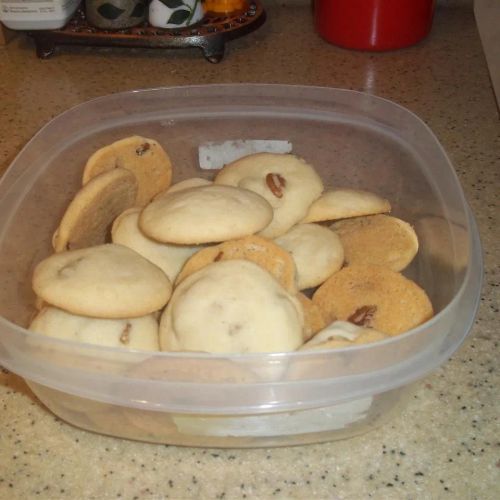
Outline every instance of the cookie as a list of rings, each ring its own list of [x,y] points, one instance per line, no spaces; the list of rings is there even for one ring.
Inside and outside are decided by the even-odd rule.
[[[323,183],[313,167],[303,160],[291,154],[259,153],[244,157],[225,166],[217,173],[214,183],[235,186],[253,191],[264,197],[273,206],[273,220],[266,228],[260,231],[260,235],[269,238],[274,238],[285,233],[295,224],[304,218],[312,202],[318,198],[323,190]]]
[[[63,252],[51,255],[36,266],[33,276],[33,289],[40,298],[50,304],[75,314],[100,318],[127,318],[143,316],[162,308],[171,296],[172,285],[162,270],[132,250],[124,246],[115,244],[107,244],[78,250]]]
[[[304,320],[303,340],[307,341],[313,337],[317,333],[326,327],[327,324],[320,308],[312,300],[302,293],[298,292],[297,297],[303,308]]]
[[[172,185],[164,193],[171,193],[179,191],[190,188],[211,185],[212,182],[203,178],[193,177],[194,178],[189,178]]]
[[[295,264],[291,255],[270,240],[255,235],[251,235],[240,239],[227,241],[220,244],[205,248],[196,253],[186,262],[177,279],[177,283],[198,270],[215,261],[221,261],[231,259],[243,259],[252,261],[264,268],[274,276],[287,291],[294,293],[297,291],[296,274]]]
[[[317,199],[310,206],[307,214],[302,221],[303,223],[327,221],[390,212],[391,208],[389,201],[373,193],[367,191],[343,188],[344,189],[333,189],[327,190]]]
[[[370,328],[365,328],[346,321],[335,321],[312,337],[309,341],[299,348],[299,350],[322,349],[328,349],[348,347],[358,345],[375,342],[389,338],[389,335]]]
[[[109,237],[109,229],[116,216],[134,204],[137,192],[137,182],[135,176],[126,169],[117,168],[108,172],[103,173],[95,177],[79,190],[67,208],[52,239],[52,244],[55,251],[73,250],[102,244],[107,242]]]
[[[157,194],[170,186],[172,177],[172,165],[169,156],[159,143],[155,140],[139,136],[132,136],[117,141],[98,150],[88,159],[84,169],[82,181],[84,185],[95,176],[118,167],[129,170],[137,177],[138,189],[135,205],[143,206],[147,203]]]
[[[431,318],[433,314],[431,302],[425,292],[416,283],[400,274],[385,267],[366,264],[354,264],[341,269],[320,286],[314,294],[312,299],[321,309],[328,323],[336,319],[351,322],[360,326],[368,327],[392,335],[400,334],[417,326]]]
[[[199,351],[217,353],[285,352],[295,350],[303,341],[303,316],[302,307],[294,295],[288,293],[271,274],[253,262],[246,260],[226,260],[210,264],[184,279],[175,289],[171,299],[161,318],[160,325],[160,345],[162,350],[171,351]]]
[[[344,220],[333,223],[330,227],[340,238],[344,250],[345,260],[348,265],[355,264],[372,264],[384,266],[396,271],[401,271],[412,261],[418,250],[419,244],[417,236],[411,225],[401,219],[391,216],[381,214]]]
[[[274,240],[279,246],[291,253],[297,269],[297,287],[301,290],[318,286],[330,276],[341,268],[344,262],[344,251],[339,238],[333,231],[320,225],[312,224],[299,224],[291,228],[288,232]]]
[[[239,238],[255,233],[268,225],[272,218],[272,208],[264,198],[248,190],[230,186],[214,185],[210,185],[186,189],[158,197],[143,209],[139,219],[139,227],[147,236],[161,242],[189,245],[216,242]]]
[[[51,337],[83,343],[136,350],[159,351],[158,321],[151,315],[134,318],[114,319],[93,318],[72,314],[56,307],[44,307],[30,324],[29,330]]]
[[[189,257],[200,250],[200,246],[191,246],[160,243],[145,236],[139,228],[138,223],[141,208],[132,208],[127,210],[115,219],[111,229],[112,241],[130,248],[160,268],[168,277],[173,284],[183,265]]]

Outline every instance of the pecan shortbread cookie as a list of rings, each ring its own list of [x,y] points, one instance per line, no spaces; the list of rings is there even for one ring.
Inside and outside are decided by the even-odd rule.
[[[360,326],[372,328],[391,335],[397,335],[415,327],[431,318],[433,314],[433,309],[426,292],[413,281],[386,267],[364,264],[354,264],[341,269],[320,286],[314,294],[312,300],[320,307],[328,322],[338,319],[351,322]]]
[[[268,238],[274,238],[283,234],[306,215],[310,204],[319,197],[323,190],[323,182],[312,166],[302,159],[290,154],[258,153],[241,158],[225,166],[216,174],[215,183],[241,187],[255,192],[262,196],[272,205],[274,213],[272,222],[258,234]]]
[[[163,271],[134,251],[124,246],[115,244],[107,244],[78,250],[56,253],[43,260],[36,266],[33,276],[33,291],[47,303],[75,314],[108,319],[144,316],[160,309],[165,305],[171,295],[172,285]]]
[[[95,318],[72,314],[61,309],[53,307],[45,307],[38,314],[31,323],[29,327],[30,330],[54,338],[104,346],[151,351],[159,351],[158,323],[152,314],[135,318],[113,319]]]
[[[116,216],[134,204],[137,192],[137,182],[135,176],[126,169],[117,168],[111,171],[103,173],[95,177],[79,190],[67,208],[52,239],[52,246],[56,252],[78,249],[106,243],[109,237],[109,229]]]
[[[294,225],[288,232],[275,239],[275,243],[290,253],[297,267],[297,283],[299,290],[315,287],[321,284],[330,276],[341,268],[344,262],[344,251],[339,237],[328,228],[311,223]]]
[[[388,334],[369,328],[362,327],[346,321],[335,321],[320,331],[307,342],[298,350],[323,349],[330,349],[347,347],[375,342],[389,338]]]
[[[258,265],[248,260],[226,260],[212,263],[189,276],[176,287],[169,303],[162,316],[160,323],[160,345],[162,350],[171,351],[200,351],[216,353],[237,353],[282,352],[294,350],[303,343],[303,315],[302,308],[296,297],[285,290],[272,275]]]
[[[138,189],[135,205],[143,206],[153,198],[158,193],[165,190],[170,186],[172,177],[172,163],[167,153],[156,140],[139,136],[132,136],[117,141],[97,150],[88,160],[84,169],[82,181],[84,185],[95,176],[118,167],[129,170],[137,177]]]
[[[220,244],[208,247],[199,251],[187,260],[177,278],[177,283],[198,270],[215,261],[239,259],[249,260],[261,266],[273,275],[287,291],[294,293],[297,291],[296,272],[294,260],[290,254],[272,241],[255,235],[251,235],[240,239],[226,241]]]
[[[194,178],[189,178],[178,182],[170,186],[164,193],[171,193],[194,187],[207,186],[212,184],[212,181],[202,178],[196,177],[192,177]]]
[[[320,307],[316,304],[308,297],[299,291],[297,297],[303,308],[304,318],[304,328],[303,335],[304,341],[307,341],[320,331],[325,328],[327,324]]]
[[[301,221],[304,223],[309,222],[317,222],[334,220],[390,212],[391,208],[389,201],[373,193],[363,190],[359,190],[344,188],[326,190],[319,198],[312,203],[305,218]]]
[[[335,222],[330,227],[340,238],[344,250],[345,260],[348,265],[355,264],[372,264],[384,266],[396,271],[400,271],[407,267],[417,253],[419,246],[417,235],[410,224],[396,217],[380,214],[371,216],[353,218]]]
[[[113,243],[121,244],[132,249],[150,261],[164,271],[173,284],[177,276],[187,259],[200,250],[201,246],[192,246],[161,243],[147,237],[139,228],[138,222],[141,209],[136,207],[127,210],[118,216],[113,223],[111,231],[112,239]]]
[[[191,245],[223,241],[238,238],[256,233],[268,225],[272,218],[272,207],[263,197],[249,190],[230,186],[215,185],[190,188],[164,195],[158,197],[145,207],[139,217],[139,227],[148,236],[160,242]]]

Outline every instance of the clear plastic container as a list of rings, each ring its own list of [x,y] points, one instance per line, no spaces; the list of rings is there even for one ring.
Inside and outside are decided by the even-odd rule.
[[[247,84],[237,85],[192,86],[135,91],[99,98],[70,109],[47,124],[22,150],[0,182],[0,364],[24,378],[43,403],[64,420],[82,428],[111,435],[154,442],[196,446],[241,447],[288,445],[332,440],[356,435],[379,425],[403,405],[412,383],[441,365],[458,348],[472,325],[478,304],[482,275],[482,258],[477,228],[449,159],[429,128],[411,112],[387,100],[353,91],[313,87]],[[294,152],[313,164],[328,185],[369,189],[390,199],[394,214],[414,224],[420,240],[420,251],[406,274],[426,289],[437,312],[431,320],[410,332],[378,343],[329,351],[305,351],[290,353],[231,355],[132,352],[67,342],[37,335],[24,330],[35,310],[30,278],[34,265],[51,252],[50,241],[62,212],[78,188],[86,158],[97,148],[132,133],[157,138],[173,157],[174,182],[190,176],[208,175],[196,166],[199,143],[235,139],[272,139],[291,140]]]

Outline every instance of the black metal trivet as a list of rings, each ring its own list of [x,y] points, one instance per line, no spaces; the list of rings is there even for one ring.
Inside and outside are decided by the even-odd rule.
[[[223,59],[226,42],[245,35],[255,30],[264,23],[266,16],[264,8],[258,0],[250,0],[246,10],[237,11],[227,14],[206,13],[204,19],[195,25],[181,28],[171,29],[156,28],[146,23],[136,27],[119,30],[103,30],[92,26],[87,23],[83,9],[79,9],[65,27],[55,30],[44,30],[30,31],[29,35],[34,39],[38,57],[47,58],[53,55],[57,45],[71,44],[97,46],[133,47],[152,48],[186,48],[197,47],[201,49],[205,58],[210,62],[217,63]]]

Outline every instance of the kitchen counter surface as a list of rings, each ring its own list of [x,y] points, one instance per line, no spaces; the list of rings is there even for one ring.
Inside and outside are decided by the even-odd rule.
[[[307,2],[267,3],[268,20],[260,30],[229,44],[225,59],[217,66],[206,62],[197,49],[170,51],[64,47],[50,60],[37,60],[31,40],[21,34],[0,51],[0,174],[4,171],[22,147],[43,124],[71,106],[107,93],[146,87],[229,82],[258,82],[321,85],[361,90],[394,100],[419,115],[433,130],[453,161],[480,227],[485,259],[485,279],[479,314],[469,337],[449,362],[417,384],[407,408],[382,428],[346,441],[289,448],[234,450],[184,448],[126,441],[84,432],[57,419],[37,401],[24,382],[15,375],[0,369],[0,499],[109,499],[211,498],[470,499],[482,500],[500,498],[498,335],[499,240],[497,203],[499,182],[500,122],[471,6],[465,2],[446,2],[439,5],[431,35],[417,46],[394,52],[375,54],[347,51],[327,44],[313,32],[311,11]]]

